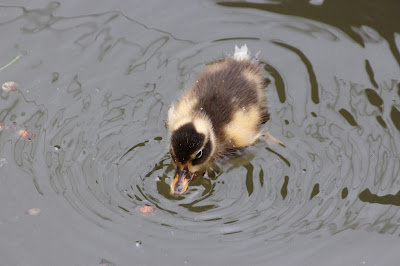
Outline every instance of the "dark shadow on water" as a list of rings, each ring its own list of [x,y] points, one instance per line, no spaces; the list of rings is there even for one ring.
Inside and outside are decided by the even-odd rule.
[[[356,42],[364,47],[364,41],[362,36],[353,29],[356,27],[367,26],[376,30],[381,36],[387,40],[391,51],[400,66],[400,54],[395,41],[395,33],[400,32],[400,25],[399,21],[400,7],[399,3],[395,1],[385,0],[376,0],[370,1],[356,0],[352,1],[342,0],[325,0],[322,5],[317,6],[309,4],[309,0],[284,0],[280,2],[267,3],[231,2],[218,2],[217,4],[222,6],[240,8],[252,8],[281,14],[297,16],[329,24],[342,30]]]
[[[319,96],[319,92],[317,79],[315,73],[315,72],[311,63],[307,57],[302,51],[297,48],[285,43],[278,41],[273,41],[274,44],[278,45],[287,49],[295,53],[301,60],[304,64],[306,68],[309,75],[309,78],[311,90],[311,98],[312,100],[315,104],[319,104],[320,101]]]
[[[273,77],[276,89],[279,99],[280,102],[282,103],[286,102],[286,98],[285,85],[284,81],[280,73],[272,66],[266,63],[265,64],[264,69]]]
[[[400,206],[400,190],[397,194],[393,195],[389,194],[380,196],[377,195],[372,193],[369,189],[366,189],[359,194],[359,199],[364,202],[381,204],[386,205],[391,205]]]
[[[358,126],[358,125],[354,117],[350,112],[343,108],[339,110],[339,112],[346,120],[351,126],[356,126],[354,127]]]
[[[287,176],[284,177],[284,182],[281,189],[281,195],[283,200],[285,200],[286,196],[287,196],[288,190],[289,177]]]
[[[292,166],[291,165],[291,164],[288,159],[287,159],[282,155],[275,151],[270,148],[266,147],[265,149],[272,153],[276,155],[285,162],[288,167]]]
[[[310,200],[314,198],[315,196],[319,194],[320,190],[319,188],[319,184],[317,182],[314,186],[310,196]]]
[[[366,71],[368,75],[371,82],[375,88],[378,88],[378,85],[375,79],[373,70],[370,64],[369,60],[366,59],[365,62]]]
[[[391,111],[390,116],[394,124],[398,131],[399,130],[400,132],[400,111],[394,106],[393,105]]]

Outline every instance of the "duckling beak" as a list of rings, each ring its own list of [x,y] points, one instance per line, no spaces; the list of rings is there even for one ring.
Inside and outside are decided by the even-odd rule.
[[[185,192],[191,179],[192,174],[189,172],[187,167],[186,166],[183,170],[178,166],[174,177],[171,185],[170,192],[172,194],[178,196]]]

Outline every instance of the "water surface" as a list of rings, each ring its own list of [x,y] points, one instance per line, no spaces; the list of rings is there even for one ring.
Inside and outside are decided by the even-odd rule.
[[[17,90],[0,91],[0,265],[199,265],[203,263],[242,265],[396,265],[399,233],[400,172],[400,73],[398,4],[352,1],[258,1],[253,3],[205,1],[106,2],[89,2],[61,1],[10,2],[0,5],[0,31],[2,35],[0,62],[0,83],[15,81]],[[211,172],[193,182],[181,197],[173,197],[168,193],[173,171],[168,152],[168,134],[165,124],[168,107],[195,78],[205,65],[232,53],[234,46],[246,44],[254,54],[258,53],[271,84],[268,88],[271,117],[269,129],[286,147],[270,146],[260,142],[248,149],[245,155],[221,166],[220,172]],[[31,208],[40,208],[39,215],[24,214]],[[142,213],[142,206],[151,206],[154,212]]]

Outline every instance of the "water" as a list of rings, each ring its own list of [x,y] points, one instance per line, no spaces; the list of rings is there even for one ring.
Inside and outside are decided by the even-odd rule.
[[[399,5],[370,2],[366,5],[356,1],[325,1],[274,3],[258,1],[254,3],[199,1],[149,1],[137,3],[98,1],[91,3],[37,1],[27,4],[8,3],[0,6],[0,31],[2,35],[0,62],[0,83],[15,81],[17,90],[1,90],[0,95],[0,254],[2,265],[154,265],[160,263],[171,265],[198,265],[202,263],[242,265],[396,265],[399,229],[400,181],[399,177],[400,81],[399,30],[396,21]],[[246,43],[254,54],[258,53],[272,82],[268,89],[271,118],[268,129],[287,147],[271,146],[261,143],[249,148],[246,154],[194,181],[186,193],[177,198],[168,194],[173,171],[168,152],[168,134],[165,124],[167,108],[195,78],[204,65],[233,52],[234,46]],[[41,210],[35,215],[24,214],[29,210]]]

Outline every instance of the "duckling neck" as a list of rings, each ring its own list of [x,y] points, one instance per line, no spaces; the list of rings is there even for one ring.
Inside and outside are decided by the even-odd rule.
[[[218,145],[213,125],[211,121],[205,113],[197,113],[193,119],[193,123],[196,129],[196,131],[200,133],[205,135],[208,141],[209,140],[210,141],[213,147],[213,152],[214,152],[217,145]]]
[[[206,114],[202,113],[195,115],[193,119],[193,123],[197,131],[198,132],[208,136],[214,140],[215,140],[215,136],[213,126],[211,121]]]

